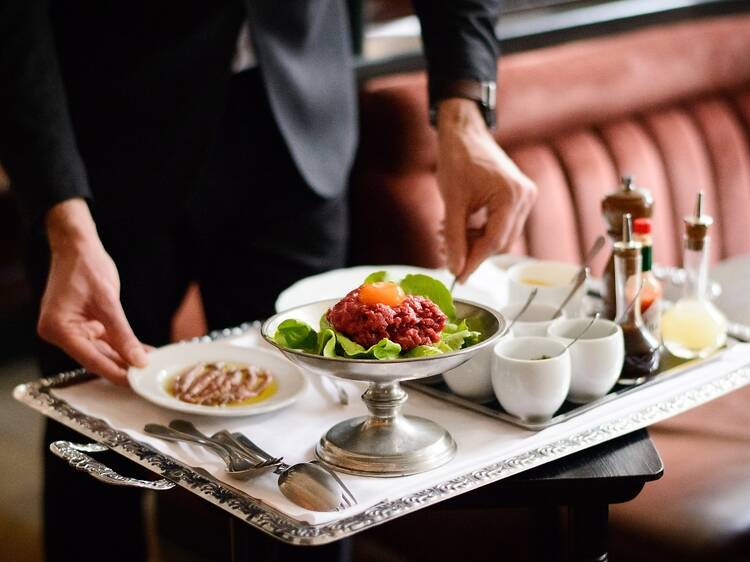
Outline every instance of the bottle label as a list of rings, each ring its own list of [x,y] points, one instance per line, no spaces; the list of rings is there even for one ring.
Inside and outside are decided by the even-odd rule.
[[[642,271],[645,272],[652,270],[652,261],[653,249],[652,245],[643,244],[641,252],[642,256]]]

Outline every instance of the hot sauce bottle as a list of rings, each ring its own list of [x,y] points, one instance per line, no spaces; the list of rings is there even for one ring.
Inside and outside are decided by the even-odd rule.
[[[632,228],[632,217],[625,213],[622,224],[622,239],[614,245],[615,284],[616,304],[616,321],[622,328],[625,346],[625,357],[619,383],[628,385],[639,384],[657,372],[660,356],[660,343],[644,325],[641,315],[640,297],[642,293],[641,285],[642,245],[633,239]],[[627,289],[634,286],[634,291]]]
[[[633,221],[634,239],[641,243],[642,273],[643,287],[641,291],[640,300],[642,318],[646,326],[656,339],[660,339],[660,325],[662,309],[662,298],[663,290],[661,284],[652,271],[653,255],[653,244],[651,235],[652,227],[651,218],[638,218]],[[632,292],[638,287],[631,287]]]
[[[601,204],[603,216],[607,225],[608,233],[613,242],[619,241],[622,233],[623,215],[630,214],[634,219],[651,217],[653,209],[653,198],[647,190],[636,186],[631,176],[624,176],[621,180],[620,188],[609,194],[603,199]],[[604,306],[603,315],[610,319],[615,319],[616,306],[614,259],[613,253],[602,275],[603,279],[602,295]]]
[[[685,228],[683,265],[686,275],[683,297],[671,308],[664,313],[662,320],[662,338],[666,349],[675,356],[688,359],[706,357],[725,344],[727,335],[727,322],[725,317],[707,297],[706,292],[708,280],[708,258],[710,242],[709,229],[713,222],[713,218],[702,213],[703,193],[699,192],[697,198],[695,215],[684,217]]]

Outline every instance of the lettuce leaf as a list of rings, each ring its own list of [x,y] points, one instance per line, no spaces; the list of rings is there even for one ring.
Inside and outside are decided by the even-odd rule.
[[[283,347],[295,349],[328,357],[343,357],[363,359],[397,359],[401,354],[401,346],[387,338],[383,339],[369,348],[365,348],[334,329],[323,314],[320,321],[320,331],[316,331],[306,323],[296,320],[286,320],[280,324],[273,337],[274,341]]]
[[[448,288],[441,282],[429,276],[422,274],[409,274],[403,278],[399,284],[406,294],[423,296],[429,299],[440,308],[450,321],[456,321],[456,311],[452,296]]]
[[[306,323],[295,319],[287,319],[279,325],[272,339],[278,344],[283,347],[300,350],[311,353],[318,353],[318,335],[312,327]]]
[[[389,274],[385,271],[376,271],[367,276],[362,284],[372,284],[372,283],[388,281],[390,279]]]
[[[452,351],[456,351],[463,348],[478,342],[481,336],[481,332],[470,330],[466,320],[463,320],[458,324],[447,322],[441,335],[441,339],[439,343],[445,345]]]
[[[367,349],[343,335],[336,332],[337,341],[346,357],[361,359],[372,358],[382,360],[397,359],[401,353],[401,346],[387,338],[383,338],[377,343]]]

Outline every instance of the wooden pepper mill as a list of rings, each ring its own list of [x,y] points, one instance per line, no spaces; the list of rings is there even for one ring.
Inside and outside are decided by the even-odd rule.
[[[621,239],[622,232],[623,216],[629,213],[633,220],[639,218],[648,218],[652,216],[654,200],[652,196],[648,190],[636,186],[632,176],[622,176],[621,184],[619,189],[607,195],[602,201],[602,211],[607,227],[608,233],[613,243]],[[615,279],[614,266],[614,255],[612,254],[603,273],[603,295],[604,307],[603,314],[606,318],[614,319],[616,314]]]

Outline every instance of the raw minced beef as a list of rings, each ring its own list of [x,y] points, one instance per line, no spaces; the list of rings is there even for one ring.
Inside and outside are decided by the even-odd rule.
[[[360,287],[350,292],[327,312],[326,318],[334,328],[365,348],[369,347],[386,338],[400,345],[404,352],[420,345],[431,345],[437,343],[447,320],[446,315],[430,300],[422,296],[408,295],[402,303],[394,307],[384,304],[365,304],[359,300]]]

